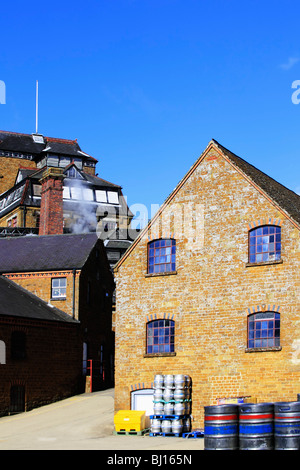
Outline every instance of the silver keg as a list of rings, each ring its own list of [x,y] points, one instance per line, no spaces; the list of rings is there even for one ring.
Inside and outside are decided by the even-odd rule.
[[[174,413],[174,404],[172,403],[166,403],[164,406],[164,414],[167,415],[173,415]]]
[[[163,399],[163,395],[164,393],[163,389],[158,388],[154,390],[153,399],[155,401],[159,401]]]
[[[171,400],[173,400],[174,396],[174,394],[173,390],[169,388],[165,388],[164,392],[163,393],[163,398],[165,402],[167,402]]]
[[[151,432],[156,433],[162,432],[161,431],[161,420],[159,419],[152,419],[151,422]]]
[[[191,406],[190,402],[186,402],[184,403],[185,405],[185,413],[183,414],[188,415],[189,415],[191,411]]]
[[[191,377],[187,375],[185,375],[185,385],[186,387],[190,387],[191,383]]]
[[[180,416],[185,414],[185,403],[181,402],[177,403],[175,403],[174,408],[174,414],[176,415],[180,415]]]
[[[189,416],[188,418],[184,418],[183,421],[183,425],[182,432],[190,432],[191,428],[191,420]]]
[[[164,413],[164,403],[160,402],[158,402],[153,404],[153,409],[154,415],[163,415]]]
[[[172,421],[170,420],[162,420],[161,424],[161,428],[162,432],[167,433],[173,432],[172,431]]]
[[[175,433],[182,433],[183,425],[183,423],[181,419],[176,419],[172,420],[172,432]]]
[[[174,391],[174,400],[177,401],[181,401],[185,399],[185,390],[180,388],[181,389],[177,388],[179,389],[176,388]]]
[[[162,388],[164,384],[164,376],[160,374],[156,374],[154,378],[154,388]]]
[[[180,374],[176,374],[174,377],[174,384],[175,388],[178,388],[183,389],[185,386],[185,375]]]
[[[165,388],[173,388],[174,386],[174,376],[170,374],[168,374],[164,376],[164,384]]]

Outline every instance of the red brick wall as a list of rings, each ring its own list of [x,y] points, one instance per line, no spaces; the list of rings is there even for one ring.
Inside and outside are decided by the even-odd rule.
[[[40,218],[39,235],[63,234],[63,179],[62,170],[55,168],[51,168],[46,171],[42,179],[41,205],[40,214]]]
[[[12,318],[1,316],[0,321],[0,340],[6,344],[6,364],[0,364],[0,415],[6,414],[9,409],[10,399],[10,389],[12,385],[25,385],[26,410],[70,396],[84,391],[82,376],[82,340],[78,325],[69,325],[65,323],[47,322]],[[26,333],[26,359],[12,359],[11,354],[11,333],[16,330],[20,330]]]

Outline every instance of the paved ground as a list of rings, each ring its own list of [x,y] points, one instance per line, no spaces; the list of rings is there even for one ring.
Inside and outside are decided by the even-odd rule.
[[[114,390],[110,389],[105,391],[79,395],[24,413],[0,418],[0,450],[128,450],[147,450],[151,451],[174,450],[178,452],[182,450],[185,455],[188,450],[203,450],[203,438],[194,439],[190,438],[153,436],[127,436],[113,435],[114,423]]]

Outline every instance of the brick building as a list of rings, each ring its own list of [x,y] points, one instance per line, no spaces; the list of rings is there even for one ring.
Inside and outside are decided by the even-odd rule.
[[[96,171],[97,160],[81,150],[77,140],[62,139],[33,134],[24,134],[4,131],[0,131],[0,236],[8,236],[21,235],[29,233],[40,234],[58,233],[58,226],[61,233],[78,233],[97,232],[102,239],[114,239],[114,250],[106,249],[112,265],[117,261],[130,245],[132,241],[132,233],[128,230],[133,216],[127,205],[126,199],[122,192],[122,187],[99,177]],[[43,216],[51,211],[56,211],[59,221],[51,229]],[[42,203],[45,207],[46,211],[42,211]]]
[[[300,197],[225,148],[213,139],[199,158],[115,267],[116,291],[116,313],[115,410],[134,408],[133,394],[150,395],[155,374],[186,374],[192,378],[192,403],[193,427],[203,427],[204,406],[216,404],[225,398],[248,397],[264,402],[297,400],[300,384]]]
[[[79,322],[57,308],[50,305],[8,279],[0,275],[0,337],[1,343],[0,378],[0,416],[10,413],[26,411],[41,405],[79,393],[82,388],[82,342]]]
[[[88,234],[74,234],[20,237],[8,237],[0,240],[0,255],[1,263],[0,270],[1,274],[34,294],[49,304],[54,306],[80,322],[80,327],[82,334],[82,341],[86,344],[87,352],[87,359],[100,360],[101,350],[104,355],[103,359],[108,367],[107,374],[107,383],[112,383],[111,368],[108,364],[112,363],[114,340],[112,330],[112,297],[114,290],[114,282],[102,241],[93,233]]]

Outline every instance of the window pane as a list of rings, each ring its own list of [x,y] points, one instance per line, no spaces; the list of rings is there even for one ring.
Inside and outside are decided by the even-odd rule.
[[[155,320],[147,324],[147,347],[146,349],[148,353],[152,353],[159,352],[161,353],[166,352],[174,352],[174,321],[170,320]],[[173,334],[171,335],[171,331]]]
[[[271,347],[275,345],[279,347],[280,341],[280,314],[273,312],[259,312],[259,313],[250,315],[248,318],[248,348],[258,347],[262,348]]]
[[[175,240],[166,239],[162,239],[149,243],[148,248],[148,273],[160,273],[169,272],[176,269],[176,251]],[[170,256],[172,251],[172,257]]]
[[[281,228],[273,226],[265,226],[254,229],[249,232],[249,262],[265,262],[279,260],[281,257],[281,245],[280,241],[281,233]],[[275,238],[278,238],[275,244]],[[276,237],[275,236],[275,231],[276,233]]]

